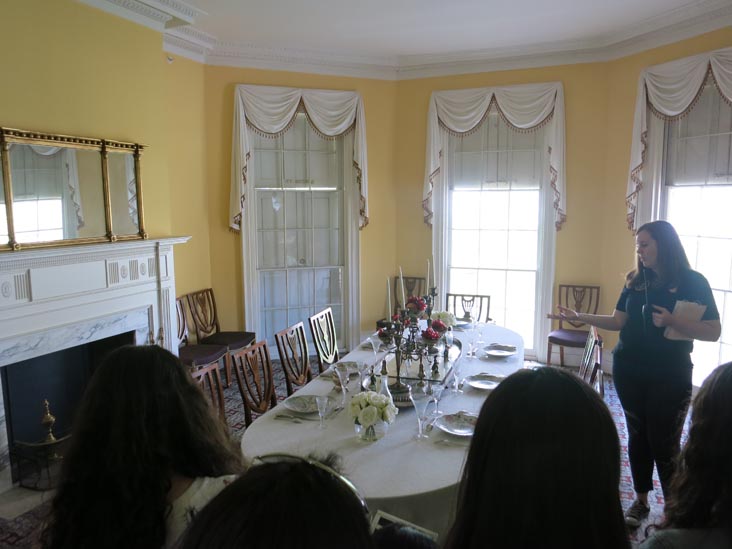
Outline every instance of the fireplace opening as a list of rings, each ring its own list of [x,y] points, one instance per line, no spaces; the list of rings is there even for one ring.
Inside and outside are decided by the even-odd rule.
[[[109,352],[121,346],[135,343],[135,332],[131,331],[82,345],[22,361],[0,368],[2,379],[6,426],[10,451],[12,481],[29,488],[48,489],[53,487],[79,402],[95,368]]]

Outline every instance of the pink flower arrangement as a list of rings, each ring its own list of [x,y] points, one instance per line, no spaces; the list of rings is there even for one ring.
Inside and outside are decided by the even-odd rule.
[[[407,303],[406,305],[407,309],[412,309],[418,312],[423,312],[426,308],[426,303],[424,299],[420,297],[416,296],[411,296],[407,299]]]

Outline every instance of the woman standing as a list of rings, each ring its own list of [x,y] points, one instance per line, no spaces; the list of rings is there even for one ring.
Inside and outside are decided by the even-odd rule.
[[[628,452],[636,499],[625,515],[628,527],[638,527],[649,512],[648,493],[652,488],[652,477],[654,462],[657,468],[663,491],[667,495],[675,459],[679,452],[680,434],[691,393],[692,362],[690,356],[693,346],[692,340],[714,341],[719,338],[721,330],[718,311],[708,282],[701,274],[692,270],[678,235],[667,221],[654,221],[641,226],[636,233],[637,266],[630,272],[612,315],[591,315],[560,307],[560,314],[570,320],[578,320],[602,329],[620,331],[619,341],[614,350],[613,379],[624,411],[629,432]],[[700,320],[693,320],[672,314],[676,303],[682,301],[694,302],[705,307]],[[681,336],[678,340],[666,337],[667,327]]]

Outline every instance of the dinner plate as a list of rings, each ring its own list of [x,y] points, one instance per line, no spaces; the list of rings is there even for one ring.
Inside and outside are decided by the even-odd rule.
[[[494,357],[501,358],[511,356],[516,353],[516,347],[512,345],[501,344],[497,343],[492,343],[484,348],[486,355]]]
[[[435,421],[434,425],[446,433],[458,436],[472,436],[474,431],[478,416],[466,411],[460,411],[453,414],[449,414],[441,416]]]
[[[293,412],[305,414],[313,413],[317,413],[318,409],[316,399],[316,395],[294,395],[283,401],[284,407]],[[328,396],[328,404],[326,412],[333,409],[337,402],[335,398]]]
[[[506,377],[498,374],[480,373],[475,375],[467,377],[465,381],[467,384],[474,388],[482,390],[494,390],[502,380]]]

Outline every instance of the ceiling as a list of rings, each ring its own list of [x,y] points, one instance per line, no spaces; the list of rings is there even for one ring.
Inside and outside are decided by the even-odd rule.
[[[162,14],[156,26],[165,36],[165,51],[190,57],[209,64],[241,66],[392,79],[400,79],[491,70],[607,60],[732,25],[732,0],[513,0],[501,2],[487,0],[193,0],[79,0],[124,16],[123,10],[151,13],[156,11]]]

